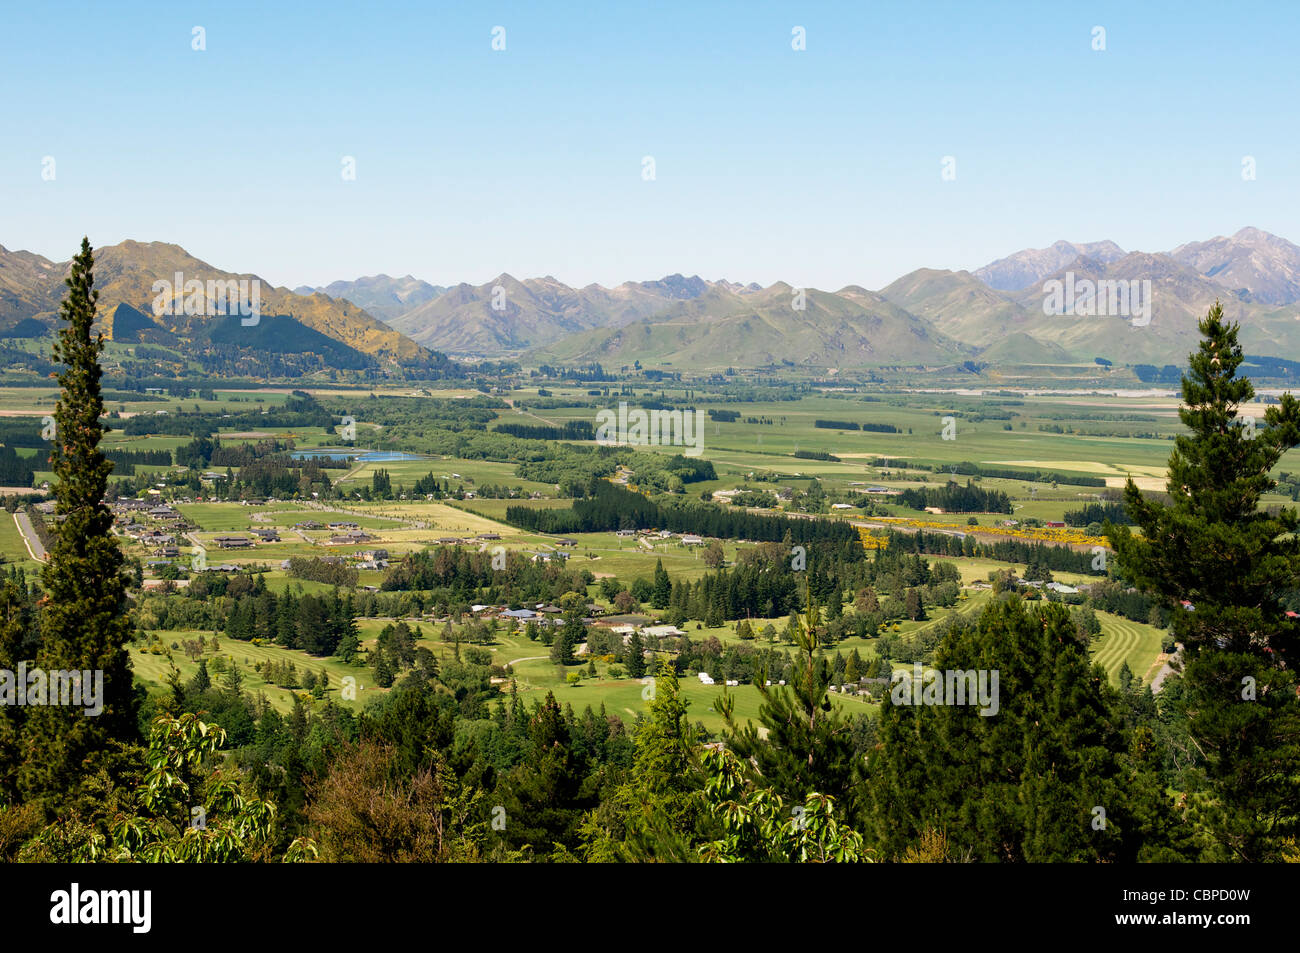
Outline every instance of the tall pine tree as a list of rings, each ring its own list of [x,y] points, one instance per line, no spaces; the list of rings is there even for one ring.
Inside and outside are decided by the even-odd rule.
[[[1250,380],[1236,376],[1243,359],[1236,323],[1226,322],[1218,302],[1198,325],[1203,339],[1183,380],[1180,417],[1191,433],[1178,436],[1169,462],[1168,503],[1143,497],[1130,478],[1124,495],[1127,512],[1142,534],[1107,524],[1121,574],[1140,587],[1161,597],[1171,610],[1172,630],[1187,654],[1184,675],[1190,732],[1203,756],[1194,815],[1213,840],[1212,860],[1277,860],[1300,825],[1300,703],[1297,699],[1295,668],[1300,662],[1300,624],[1287,617],[1283,595],[1300,584],[1300,541],[1295,510],[1265,511],[1260,508],[1261,495],[1276,485],[1269,473],[1286,451],[1300,444],[1300,405],[1289,393],[1266,411],[1263,426],[1238,416],[1239,408],[1255,396]]]
[[[726,692],[715,701],[715,708],[727,724],[726,740],[743,762],[754,766],[759,785],[770,786],[788,802],[802,804],[808,793],[832,795],[845,810],[849,808],[861,767],[854,757],[851,723],[833,704],[828,691],[833,680],[830,664],[821,652],[819,634],[821,622],[818,605],[811,601],[795,637],[800,651],[788,686],[768,685],[767,681],[778,681],[762,669],[753,681],[762,698],[759,715],[765,735],[749,720],[742,725],[734,718],[734,696]]]
[[[73,260],[60,313],[65,322],[52,353],[67,368],[58,376],[62,392],[54,413],[55,431],[51,455],[57,516],[55,544],[43,572],[42,637],[35,664],[44,670],[103,672],[103,711],[95,717],[76,706],[41,705],[30,710],[24,743],[26,754],[19,783],[26,797],[51,805],[76,791],[81,781],[112,752],[114,742],[131,742],[139,739],[138,706],[126,644],[130,637],[125,559],[111,531],[113,516],[103,500],[112,466],[98,447],[104,433],[99,358],[104,335],[92,332],[98,294],[93,288],[93,251],[85,238],[79,253]]]

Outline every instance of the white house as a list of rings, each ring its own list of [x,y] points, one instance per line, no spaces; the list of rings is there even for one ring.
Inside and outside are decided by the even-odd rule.
[[[658,625],[656,626],[645,626],[641,631],[643,635],[656,638],[674,637],[678,637],[688,634],[672,625]]]

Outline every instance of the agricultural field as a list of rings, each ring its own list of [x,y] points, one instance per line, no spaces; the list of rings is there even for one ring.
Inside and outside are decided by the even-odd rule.
[[[1161,652],[1161,643],[1164,632],[1149,625],[1132,621],[1104,612],[1097,612],[1102,625],[1102,636],[1094,643],[1092,650],[1094,662],[1103,666],[1113,684],[1118,684],[1118,674],[1122,665],[1126,662],[1138,682],[1145,684],[1151,681],[1159,667],[1157,657]]]
[[[880,533],[889,528],[972,534],[978,542],[1043,542],[1086,550],[1106,543],[1081,527],[1056,527],[1066,511],[1100,501],[1131,475],[1143,489],[1162,489],[1165,463],[1180,425],[1172,396],[933,393],[879,389],[869,392],[810,392],[794,401],[744,402],[702,400],[701,458],[714,466],[714,477],[686,485],[687,497],[709,496],[725,507],[732,491],[783,492],[771,513],[798,512],[809,492],[824,494],[813,518],[847,520]],[[505,521],[509,507],[560,511],[573,505],[553,484],[520,478],[516,463],[434,454],[407,447],[362,413],[356,420],[356,444],[340,445],[338,427],[217,428],[223,447],[276,438],[300,449],[355,454],[382,450],[413,459],[354,460],[328,470],[332,498],[222,501],[207,492],[174,505],[189,527],[179,537],[177,592],[184,593],[192,546],[203,546],[209,563],[260,571],[269,592],[322,596],[335,590],[331,583],[291,577],[280,565],[293,557],[327,557],[356,566],[362,556],[382,549],[392,565],[449,537],[483,553],[497,546],[531,555],[564,552],[566,569],[592,573],[586,599],[601,603],[601,580],[650,581],[660,563],[674,581],[696,581],[710,571],[702,545],[685,546],[679,538],[597,532],[568,534],[572,545],[561,547],[559,535],[528,531]],[[539,643],[502,632],[488,648],[496,665],[509,665],[527,704],[551,690],[561,702],[630,716],[645,711],[640,680],[610,677],[610,663],[597,661],[598,676],[573,683]],[[255,662],[286,661],[328,671],[333,687],[346,674],[372,686],[353,707],[382,696],[368,668],[276,646],[222,640],[222,653],[236,658],[249,690],[261,692],[280,711],[292,706],[293,692],[266,682],[251,667]],[[1026,572],[1026,565],[983,557],[943,558],[956,566],[962,591],[953,609],[929,608],[923,621],[893,620],[880,633],[912,640],[953,614],[971,617],[992,598],[986,582],[996,571]],[[1154,675],[1162,630],[1101,612],[1102,630],[1092,652],[1113,681],[1124,661],[1141,681]],[[594,420],[595,407],[637,402],[638,395],[593,398],[580,388],[553,395],[591,402],[588,406],[528,409],[537,391],[512,390],[493,424],[552,426]],[[214,399],[160,397],[122,404],[121,413],[272,410],[286,401],[289,390],[216,391]],[[941,488],[949,479],[1008,497],[1011,513],[921,511],[902,504],[898,492]],[[161,691],[173,662],[184,678],[192,678],[197,664],[182,651],[168,649],[171,658],[133,648],[136,671],[153,691]],[[686,676],[681,682],[694,719],[716,733],[721,723],[711,704],[723,689]],[[51,410],[55,391],[2,388],[0,411],[35,416]],[[163,434],[125,435],[118,429],[107,436],[104,449],[176,450],[191,439]],[[11,517],[0,526],[0,552],[8,563],[34,569]],[[691,639],[738,645],[737,619],[707,628],[692,619],[683,625]],[[640,461],[682,453],[681,446],[628,447],[623,473],[634,488]],[[222,549],[216,538],[275,529],[281,538],[242,549]],[[848,636],[831,651],[877,656],[880,639]],[[757,717],[759,695],[752,685],[733,688],[739,717]],[[427,499],[403,490],[430,474],[448,490],[442,499]],[[370,393],[318,390],[319,400],[365,408]],[[441,658],[451,651],[442,628],[424,624],[422,644]],[[358,589],[381,589],[388,570],[361,565],[355,576]],[[722,565],[733,567],[750,542],[722,539]],[[127,554],[144,562],[156,559],[151,545],[122,538]],[[1085,587],[1096,575],[1057,571],[1056,582]],[[365,538],[339,543],[330,523],[348,523]],[[363,652],[385,620],[362,618]],[[198,632],[157,632],[163,646],[194,639]],[[369,491],[385,475],[393,487],[392,498],[376,499]],[[952,471],[965,463],[1002,472],[969,477]],[[837,697],[834,703],[851,711],[871,707],[856,697]],[[751,618],[756,633],[769,623],[780,633],[788,619]],[[1050,479],[1011,479],[1006,470],[1042,472]],[[144,573],[149,587],[161,584],[157,564]],[[710,420],[709,410],[735,412],[737,420]],[[376,395],[410,397],[419,390],[394,388]],[[138,468],[163,478],[170,467]],[[672,398],[672,387],[643,395]],[[839,459],[795,457],[796,450]]]

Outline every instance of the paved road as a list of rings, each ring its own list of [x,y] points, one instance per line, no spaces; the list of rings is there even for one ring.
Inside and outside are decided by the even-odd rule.
[[[13,516],[27,548],[33,559],[42,562],[47,561],[48,555],[44,547],[36,533],[28,515],[22,511],[16,511]]]
[[[1173,656],[1167,661],[1163,665],[1153,678],[1151,684],[1152,692],[1156,693],[1160,692],[1166,679],[1176,671],[1171,664],[1173,661],[1181,659],[1181,645]]]

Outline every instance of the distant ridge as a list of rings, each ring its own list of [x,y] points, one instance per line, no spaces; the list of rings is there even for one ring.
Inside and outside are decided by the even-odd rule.
[[[230,335],[224,326],[204,328],[205,318],[161,318],[151,314],[152,282],[179,272],[198,279],[256,278],[217,270],[175,245],[128,241],[96,251],[101,323],[113,339],[174,346],[249,347],[285,355],[303,347],[318,355],[318,366],[446,368],[447,355],[557,363],[589,362],[715,367],[930,365],[967,361],[997,364],[1111,361],[1164,364],[1194,344],[1196,322],[1217,299],[1242,327],[1241,340],[1249,352],[1300,361],[1300,246],[1248,226],[1230,235],[1180,245],[1169,252],[1126,252],[1115,242],[1070,243],[1015,252],[971,272],[919,268],[875,292],[851,283],[837,291],[715,280],[677,273],[657,279],[573,288],[551,276],[521,279],[505,273],[480,285],[437,286],[408,275],[397,279],[382,274],[292,291],[263,284],[263,313],[287,319],[256,335]],[[32,337],[55,327],[66,265],[0,246],[0,337]],[[1053,313],[1044,293],[1045,281],[1106,282],[1150,290],[1147,319],[1080,310]]]
[[[1077,244],[1059,240],[1048,248],[1023,250],[979,268],[973,274],[991,288],[1003,291],[1019,291],[1039,282],[1078,258],[1083,257],[1106,263],[1124,257],[1125,251],[1112,241]]]

